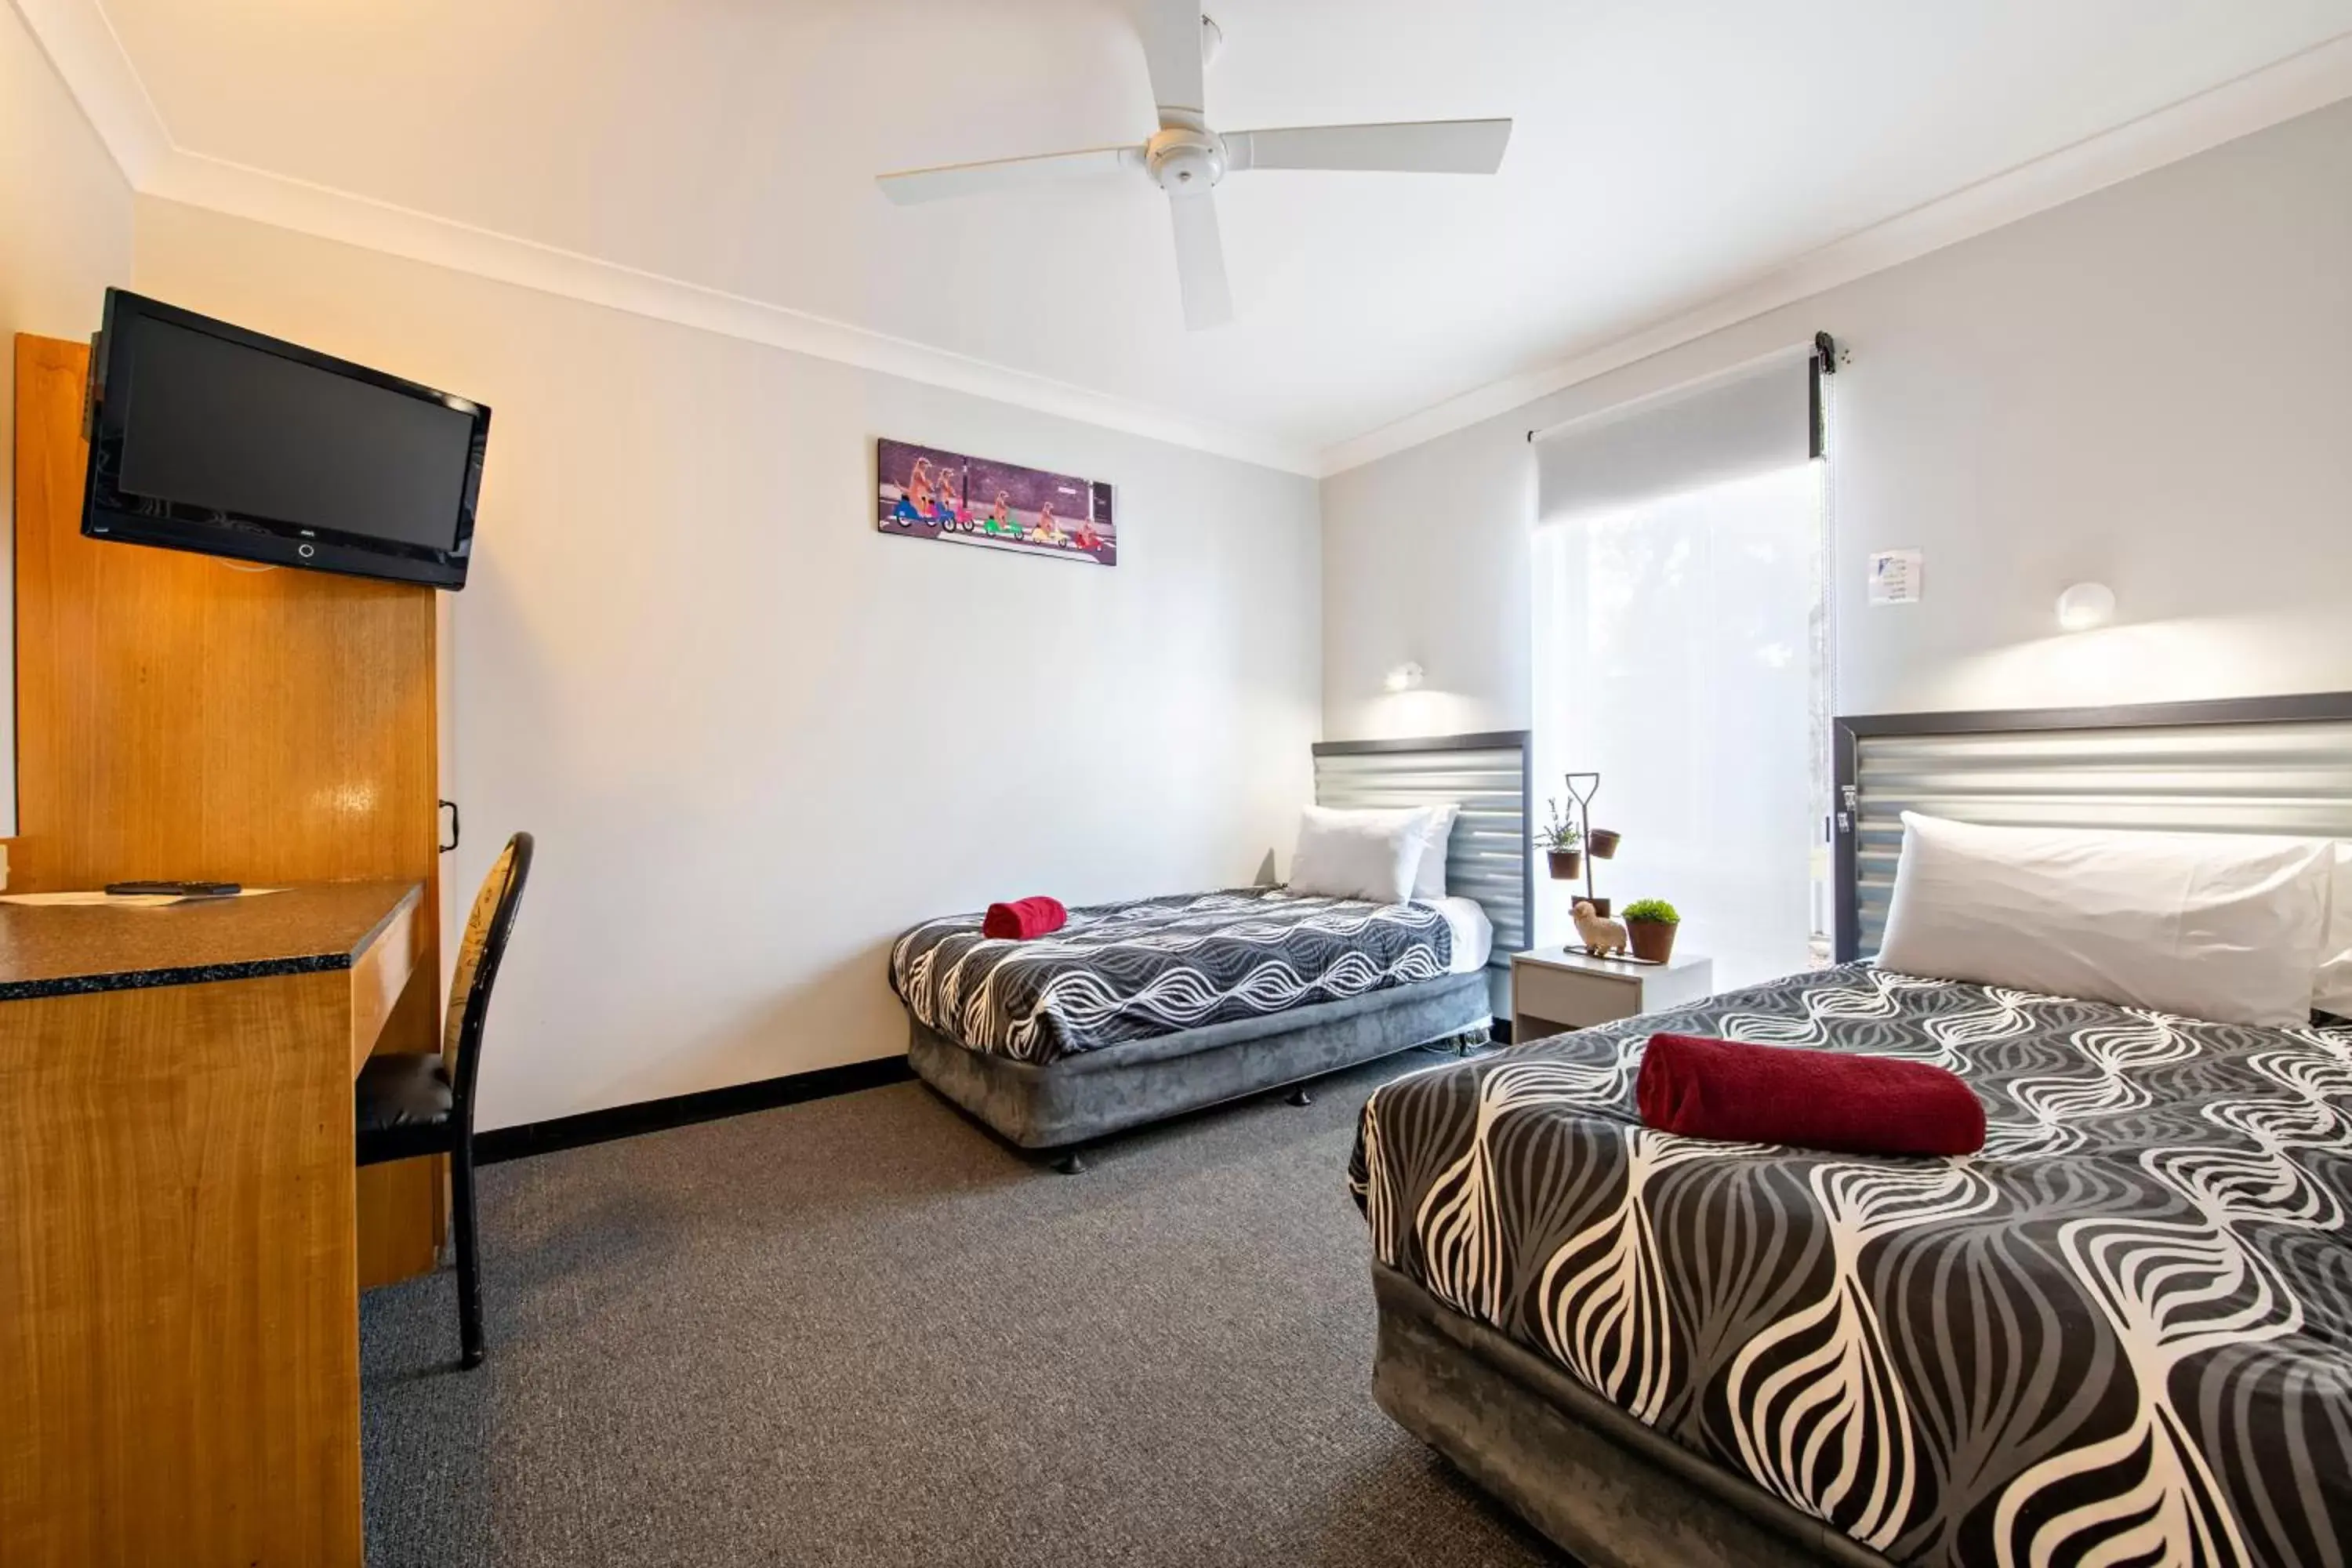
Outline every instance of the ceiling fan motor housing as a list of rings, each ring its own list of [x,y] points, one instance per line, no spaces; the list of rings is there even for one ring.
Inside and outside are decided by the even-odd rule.
[[[1218,184],[1228,170],[1224,143],[1212,132],[1186,127],[1169,127],[1151,138],[1145,149],[1147,169],[1161,188],[1172,195],[1202,193]]]

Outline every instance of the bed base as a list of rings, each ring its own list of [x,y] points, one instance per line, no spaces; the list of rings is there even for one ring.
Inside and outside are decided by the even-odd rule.
[[[1549,1539],[1592,1568],[1890,1568],[1888,1559],[1688,1450],[1589,1391],[1560,1370],[1486,1325],[1457,1313],[1400,1271],[1374,1263],[1371,1273],[1379,1321],[1372,1394],[1382,1410]]]
[[[1485,1031],[1491,1010],[1486,973],[1480,971],[1288,1011],[1129,1042],[1039,1065],[975,1051],[910,1018],[909,1065],[927,1084],[1016,1146],[1032,1151],[1055,1150],[1311,1079],[1413,1047]]]

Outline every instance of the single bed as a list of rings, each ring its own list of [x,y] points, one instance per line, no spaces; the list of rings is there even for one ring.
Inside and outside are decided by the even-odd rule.
[[[1858,958],[1882,927],[1905,806],[1977,822],[2352,836],[2352,697],[2067,712],[1841,721],[1842,964],[1694,1005],[1420,1073],[1381,1087],[1364,1109],[1350,1182],[1370,1227],[1379,1330],[1373,1393],[1390,1415],[1592,1568],[1652,1564],[2346,1563],[2352,1543],[2352,1025],[2263,1029],[1882,971]],[[1986,1151],[1960,1161],[1875,1159],[1671,1138],[1641,1126],[1631,1094],[1643,1044],[1659,1028],[1917,1058],[1960,1072],[1988,1110]]]
[[[983,938],[977,913],[929,921],[906,932],[891,950],[890,982],[909,1013],[909,1064],[936,1090],[1021,1149],[1053,1151],[1433,1042],[1483,1038],[1507,979],[1508,954],[1524,943],[1532,874],[1526,837],[1529,784],[1525,733],[1497,732],[1425,740],[1321,743],[1314,748],[1317,804],[1346,807],[1414,806],[1444,800],[1462,805],[1446,852],[1446,899],[1391,905],[1292,896],[1282,887],[1251,887],[1078,908],[1063,931],[1021,943]]]

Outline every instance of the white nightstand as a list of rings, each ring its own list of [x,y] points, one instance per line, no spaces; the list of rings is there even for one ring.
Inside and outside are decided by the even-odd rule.
[[[1595,958],[1557,946],[1516,953],[1512,958],[1513,1044],[1685,1005],[1713,994],[1712,960],[1701,954],[1678,952],[1666,965],[1649,965],[1623,960]]]

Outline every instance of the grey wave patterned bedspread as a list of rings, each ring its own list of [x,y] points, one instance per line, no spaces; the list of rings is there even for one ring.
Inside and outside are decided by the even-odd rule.
[[[906,932],[891,950],[890,982],[915,1018],[966,1047],[1038,1063],[1126,1041],[1287,1010],[1444,976],[1451,958],[1451,929],[1435,907],[1292,896],[1280,888],[1252,888],[1200,894],[1168,896],[1073,909],[1066,927],[1048,937],[1015,942],[983,938],[979,914],[932,921]]]
[[[2252,1564],[2343,1568],[2352,1544],[2352,1032],[2229,1026],[1846,965],[1390,1082],[1364,1107],[1350,1179],[1380,1257],[1463,1313],[1499,1330],[1663,1433],[1904,1564]],[[1657,1028],[1932,1060],[1967,1078],[1989,1112],[1988,1147],[1968,1160],[1874,1159],[1675,1138],[1640,1125],[1632,1091],[1644,1041]]]

